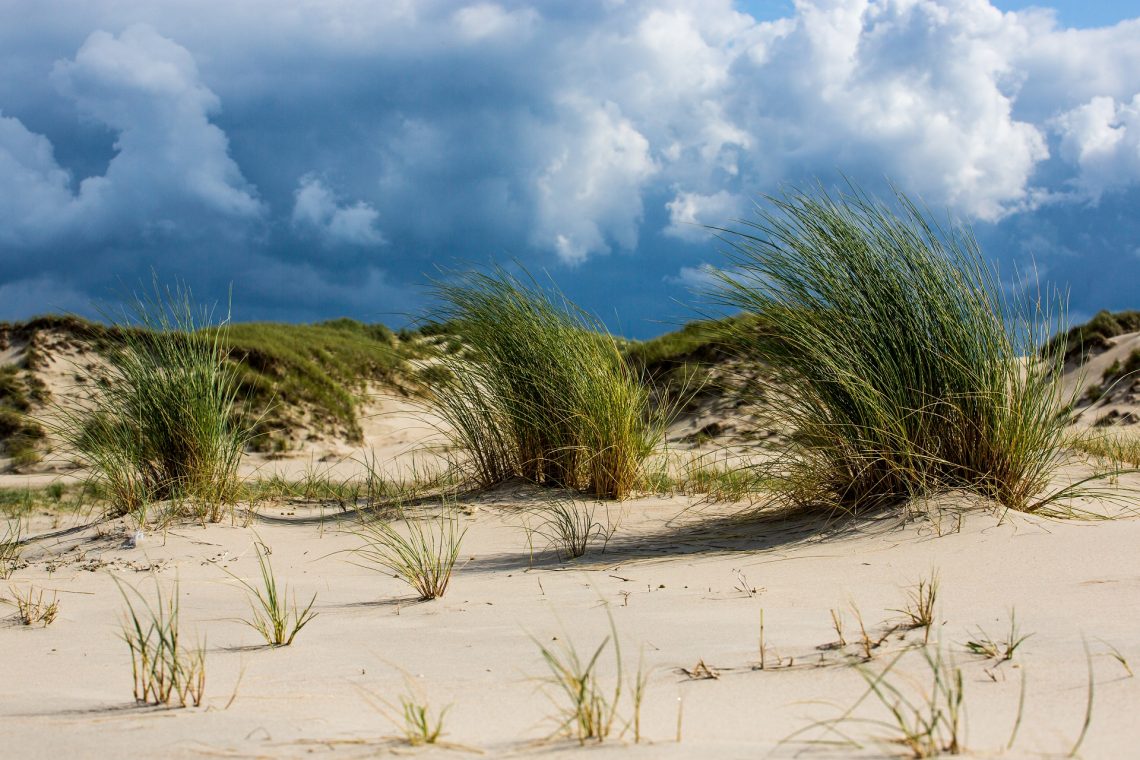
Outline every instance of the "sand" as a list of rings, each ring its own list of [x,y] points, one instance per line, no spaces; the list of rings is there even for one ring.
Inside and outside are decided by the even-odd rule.
[[[712,504],[687,496],[645,496],[598,509],[597,517],[617,525],[610,544],[569,563],[529,542],[526,526],[542,496],[522,487],[460,499],[464,536],[460,564],[444,598],[422,603],[400,579],[354,562],[355,522],[337,506],[292,502],[262,503],[248,524],[174,525],[127,546],[135,527],[126,520],[39,514],[30,518],[24,563],[0,589],[3,598],[32,587],[58,596],[59,616],[48,628],[18,625],[13,606],[0,606],[0,757],[370,757],[387,755],[529,757],[723,758],[893,756],[903,751],[883,723],[845,723],[840,730],[858,744],[821,744],[840,738],[819,725],[853,707],[867,691],[865,678],[893,665],[890,681],[919,706],[932,685],[920,646],[925,631],[899,628],[914,584],[937,572],[941,583],[930,640],[962,673],[965,692],[964,743],[972,757],[1066,756],[1079,737],[1086,715],[1090,666],[1094,684],[1092,721],[1080,751],[1083,758],[1129,758],[1140,745],[1140,683],[1123,664],[1140,669],[1140,523],[1126,509],[1109,521],[1060,521],[998,512],[951,495],[920,520],[880,522],[824,534],[819,525],[740,520],[745,504]],[[244,477],[352,477],[373,461],[387,478],[424,475],[448,460],[437,424],[406,398],[374,393],[365,404],[363,444],[316,438],[284,457],[248,456],[241,467]],[[207,695],[201,708],[171,709],[140,706],[133,701],[130,653],[121,635],[124,603],[115,579],[148,595],[179,586],[184,641],[203,636],[207,649]],[[621,640],[626,681],[612,737],[585,750],[557,734],[560,701],[539,648],[572,642],[586,658],[610,635],[610,616]],[[712,399],[670,429],[672,456],[734,463],[780,433],[734,417],[736,406]],[[254,541],[268,544],[278,580],[319,613],[289,647],[270,649],[247,624],[250,603],[238,579],[259,582]],[[444,714],[444,746],[411,748],[401,738],[400,699],[413,693]],[[50,460],[29,473],[0,473],[0,487],[20,487],[85,477],[62,460]],[[1004,663],[966,652],[966,642],[1009,635],[1011,613],[1026,640]],[[634,742],[630,694],[640,655],[648,680],[641,712],[641,743]],[[48,364],[48,384],[59,396],[81,355],[68,349]],[[872,696],[852,714],[870,722],[890,719],[885,707]],[[1135,334],[1089,365],[1094,375],[1140,340]],[[603,685],[611,687],[617,670],[609,647],[598,660]],[[863,657],[856,609],[877,648]],[[841,614],[847,647],[838,647],[831,610]],[[1024,681],[1024,711],[1012,749],[1008,749]],[[1124,410],[1136,401],[1122,392],[1105,401]],[[712,422],[725,434],[696,446]],[[764,613],[765,669],[760,669],[760,613]],[[1086,425],[1106,411],[1083,410]]]
[[[889,755],[898,749],[873,740],[888,735],[882,727],[850,724],[844,730],[864,746],[835,747],[780,741],[853,705],[864,691],[856,648],[819,649],[837,640],[829,610],[843,612],[847,640],[857,640],[856,606],[873,637],[900,621],[909,588],[936,569],[941,581],[933,639],[962,670],[966,694],[966,746],[979,757],[1002,754],[1015,720],[1023,675],[1026,685],[1024,716],[1010,757],[1067,754],[1080,732],[1087,706],[1087,644],[1095,685],[1092,725],[1082,748],[1083,757],[1128,757],[1140,742],[1140,684],[1111,653],[1113,647],[1134,667],[1140,664],[1139,521],[1128,519],[1097,522],[1053,521],[976,509],[908,523],[884,522],[824,537],[815,526],[738,522],[739,505],[710,505],[683,496],[642,498],[610,507],[610,520],[621,522],[605,552],[562,563],[551,552],[530,553],[523,524],[535,497],[528,490],[508,489],[461,502],[466,508],[461,563],[444,598],[422,603],[396,578],[352,562],[360,540],[332,510],[287,503],[264,509],[252,525],[179,525],[126,549],[131,526],[122,521],[53,529],[47,516],[33,519],[37,538],[10,584],[58,590],[60,617],[48,628],[18,626],[10,617],[1,624],[0,744],[6,757],[361,757],[409,753],[394,720],[401,695],[413,690],[445,713],[445,746],[414,750],[422,756],[569,757],[583,752],[572,740],[550,739],[558,709],[536,641],[553,646],[570,640],[586,656],[608,635],[607,609],[620,636],[627,678],[634,676],[640,651],[650,675],[641,715],[641,744],[628,732],[590,750],[591,756],[665,758]],[[149,593],[179,583],[184,633],[207,638],[207,698],[200,708],[154,709],[134,705],[128,648],[119,635],[124,603],[113,578]],[[249,613],[246,593],[228,571],[256,583],[255,535],[271,547],[276,575],[306,601],[315,593],[317,616],[289,648],[268,649],[241,619]],[[930,676],[916,647],[924,632],[897,630],[864,666],[876,673],[894,660],[900,686],[928,691]],[[1027,640],[1001,665],[963,650],[981,627],[997,640],[1008,634],[1011,609]],[[764,613],[767,669],[758,670],[760,613]],[[872,699],[858,714],[881,719],[887,715]],[[600,658],[606,680],[616,672],[609,649]],[[702,661],[717,678],[687,676]],[[800,739],[832,738],[815,729]],[[629,714],[628,685],[619,714]]]

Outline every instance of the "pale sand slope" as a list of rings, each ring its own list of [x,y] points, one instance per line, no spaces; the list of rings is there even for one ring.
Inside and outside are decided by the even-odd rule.
[[[60,618],[47,629],[0,626],[0,754],[9,757],[367,757],[409,751],[389,739],[397,731],[368,701],[399,703],[405,672],[434,707],[449,705],[445,739],[495,756],[578,757],[583,751],[568,741],[532,744],[550,733],[554,710],[535,679],[547,671],[532,637],[554,646],[570,637],[586,657],[607,633],[606,603],[623,641],[627,672],[633,673],[640,647],[652,672],[643,710],[641,745],[615,740],[589,752],[591,757],[680,758],[791,756],[805,745],[776,746],[787,735],[853,704],[864,689],[860,675],[837,654],[815,648],[836,640],[828,610],[846,609],[846,638],[857,639],[852,602],[874,632],[905,603],[906,589],[936,568],[942,577],[936,638],[964,669],[969,746],[978,756],[1035,757],[1068,753],[1085,715],[1087,674],[1083,642],[1088,642],[1096,686],[1092,727],[1081,753],[1086,758],[1132,757],[1140,740],[1140,678],[1130,678],[1104,641],[1140,667],[1140,521],[1064,522],[972,512],[961,522],[946,514],[938,531],[927,521],[820,540],[789,527],[735,524],[720,518],[737,507],[695,506],[685,498],[642,499],[622,505],[625,517],[607,552],[575,565],[544,558],[531,570],[522,523],[526,494],[500,491],[465,518],[464,562],[444,599],[416,604],[401,581],[350,563],[346,553],[359,539],[301,509],[277,509],[253,526],[272,551],[276,572],[304,601],[316,591],[318,616],[290,648],[267,650],[238,618],[248,613],[245,594],[223,568],[252,580],[258,575],[251,528],[181,526],[134,549],[120,548],[124,527],[88,529],[37,541],[10,583],[60,589]],[[155,711],[133,706],[128,648],[119,637],[123,602],[110,573],[147,592],[154,582],[146,567],[154,567],[160,584],[181,580],[183,629],[208,636],[208,689],[204,708]],[[1012,607],[1027,639],[1012,661],[997,667],[962,650],[980,625],[996,639],[1006,635]],[[756,671],[760,610],[764,611],[769,660],[795,658],[794,668]],[[1014,750],[1001,753],[1014,721],[1022,672],[1027,680],[1024,720]],[[930,684],[915,651],[896,666],[925,690]],[[691,680],[679,671],[702,661],[721,673],[718,680]],[[905,645],[894,635],[870,665],[880,669]],[[426,757],[458,757],[461,751],[433,748],[414,753]],[[675,743],[679,699],[683,701],[683,741]],[[880,705],[868,702],[865,717],[886,717]],[[874,727],[848,726],[854,737],[878,732]],[[849,757],[856,751],[840,747],[825,756]],[[871,744],[863,753],[872,757],[889,749]],[[607,676],[615,670],[608,653],[601,659]]]
[[[1140,350],[1140,333],[1129,333],[1109,339],[1110,347],[1090,358],[1084,365],[1068,367],[1063,378],[1063,398],[1078,398],[1076,423],[1083,427],[1106,423],[1129,426],[1140,420],[1140,376],[1132,375],[1105,384],[1105,372],[1115,364],[1126,365],[1132,353]],[[1104,390],[1103,394],[1095,403],[1091,403],[1084,395],[1089,386],[1094,384],[1100,385]]]

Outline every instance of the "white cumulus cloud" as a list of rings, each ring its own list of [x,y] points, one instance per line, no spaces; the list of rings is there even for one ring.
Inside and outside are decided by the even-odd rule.
[[[571,97],[563,105],[562,131],[553,147],[557,152],[550,157],[537,180],[538,198],[538,218],[535,236],[541,243],[552,246],[562,260],[568,263],[579,263],[592,253],[609,250],[609,239],[626,248],[636,248],[642,212],[641,188],[656,172],[658,168],[649,151],[649,142],[613,103],[594,104],[584,97]]]
[[[229,154],[227,137],[208,117],[219,109],[218,97],[201,82],[190,52],[144,25],[135,25],[116,36],[100,31],[91,34],[72,60],[58,61],[50,75],[55,85],[89,119],[115,132],[114,154],[104,174],[75,179],[57,163],[51,143],[44,136],[33,134],[17,119],[0,117],[0,168],[6,178],[0,197],[0,235],[32,245],[73,236],[86,241],[111,241],[132,233],[146,237],[199,236],[213,224],[257,220],[265,209]]]
[[[1110,96],[1094,97],[1084,104],[1061,114],[1053,122],[1061,137],[1061,152],[1063,157],[1078,168],[1078,174],[1073,183],[1090,199],[1096,202],[1106,192],[1140,182],[1140,92],[1127,102],[1118,102]]]
[[[329,245],[344,244],[362,246],[373,246],[385,244],[385,239],[376,226],[379,216],[375,208],[362,201],[349,205],[342,205],[336,196],[319,178],[310,174],[302,177],[294,194],[294,205],[291,218],[294,226],[317,233],[323,242]]]
[[[679,192],[666,205],[669,215],[669,224],[665,229],[666,234],[685,240],[696,241],[706,241],[712,234],[708,227],[722,226],[734,219],[740,218],[747,205],[747,201],[740,196],[722,190],[714,194],[709,195],[687,192]]]

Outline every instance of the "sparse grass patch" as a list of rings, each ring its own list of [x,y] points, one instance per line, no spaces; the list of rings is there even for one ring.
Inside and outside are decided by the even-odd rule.
[[[555,688],[551,698],[557,711],[555,736],[565,736],[583,744],[589,741],[603,743],[618,729],[620,705],[626,678],[623,668],[620,642],[613,618],[607,607],[610,632],[588,658],[581,656],[572,640],[564,634],[558,641],[558,647],[549,647],[532,637],[551,673],[546,682]],[[640,740],[640,712],[649,676],[641,660],[633,680],[632,715],[619,729],[620,734],[633,725],[636,742]],[[605,685],[599,672],[601,656],[612,644],[615,667],[612,689]]]
[[[480,486],[491,486],[515,477],[560,488],[587,489],[598,498],[621,499],[639,482],[642,466],[663,431],[662,417],[651,408],[649,391],[623,359],[618,342],[596,321],[560,294],[496,269],[488,274],[469,272],[437,285],[437,293],[443,303],[442,316],[455,325],[469,349],[469,355],[443,354],[438,359],[450,373],[430,393],[431,405],[453,432],[453,442],[468,455],[472,476]]]
[[[206,678],[206,651],[204,642],[189,648],[181,639],[179,612],[179,585],[176,581],[169,595],[165,596],[156,579],[156,599],[153,605],[136,589],[113,577],[122,594],[127,606],[122,635],[130,650],[131,656],[135,701],[146,704],[167,705],[176,700],[179,706],[200,706],[204,693]]]
[[[1042,510],[1062,494],[1043,495],[1055,470],[1066,421],[1058,387],[1063,353],[1058,350],[1037,361],[1023,362],[1051,332],[1046,303],[1010,304],[968,230],[942,229],[903,195],[892,208],[854,188],[841,196],[792,192],[771,200],[771,208],[740,231],[724,231],[732,248],[728,269],[716,272],[723,302],[757,316],[773,339],[755,341],[753,351],[772,365],[785,400],[779,411],[787,429],[797,430],[791,445],[769,469],[781,487],[775,497],[791,507],[858,512],[899,506],[914,498],[946,490],[969,490],[1017,510]]]
[[[46,627],[56,620],[59,610],[57,595],[53,592],[51,599],[46,602],[44,598],[44,590],[29,586],[23,593],[10,586],[13,599],[12,603],[17,607],[17,618],[22,625],[29,626],[37,624]]]
[[[41,458],[40,448],[45,436],[44,428],[28,414],[32,407],[32,400],[43,393],[31,381],[31,376],[14,365],[0,366],[0,444],[17,467],[32,464]]]
[[[355,534],[363,540],[363,545],[351,551],[366,564],[391,572],[414,588],[423,601],[443,596],[448,587],[466,528],[459,530],[459,516],[452,509],[440,519],[403,519],[405,531],[401,532],[384,520],[363,519]]]
[[[105,503],[105,499],[95,484],[88,483],[66,484],[56,482],[43,487],[11,488],[0,488],[0,513],[10,518],[25,517],[38,510],[55,513],[64,512],[79,512]]]
[[[22,537],[23,527],[21,518],[5,521],[4,534],[0,538],[0,579],[8,579],[19,563],[23,550]]]
[[[1097,472],[1119,474],[1130,468],[1140,468],[1140,433],[1116,430],[1090,429],[1070,436],[1066,442],[1070,447],[1099,460],[1095,468]]]
[[[602,542],[602,552],[617,526],[610,522],[608,509],[606,516],[606,525],[594,519],[599,504],[588,505],[571,499],[554,499],[529,513],[536,519],[536,525],[525,525],[529,540],[533,547],[533,537],[537,535],[545,539],[548,547],[553,547],[563,561],[585,555],[592,541],[598,540]]]
[[[310,422],[319,428],[343,433],[351,440],[361,440],[362,433],[357,415],[360,395],[368,382],[398,387],[411,376],[405,373],[405,360],[416,353],[411,346],[400,341],[383,325],[362,323],[349,319],[339,319],[317,324],[301,325],[262,322],[234,324],[226,327],[217,338],[234,365],[243,396],[248,397],[258,432],[264,433],[261,446],[267,450],[298,422],[295,416],[298,408],[306,408],[313,414]]]
[[[966,642],[965,648],[969,653],[996,660],[998,664],[1013,659],[1015,652],[1025,640],[1029,638],[1032,634],[1021,635],[1016,620],[1015,613],[1011,609],[1010,616],[1010,628],[1005,638],[1001,640],[993,640],[980,626],[974,637]]]
[[[246,589],[250,596],[252,619],[243,621],[259,633],[269,646],[277,647],[291,645],[295,637],[317,614],[311,611],[316,599],[316,593],[304,609],[299,608],[294,597],[291,611],[288,602],[288,585],[282,586],[279,592],[276,578],[269,557],[271,549],[258,539],[254,545],[258,560],[262,583],[260,589],[230,572]]]
[[[902,678],[895,678],[893,670],[908,652],[901,652],[877,673],[864,664],[857,665],[856,669],[867,685],[867,689],[857,701],[836,718],[817,722],[786,737],[783,742],[795,740],[804,733],[819,731],[835,739],[805,741],[809,743],[839,744],[862,749],[864,745],[847,730],[849,726],[864,726],[881,732],[868,738],[882,745],[903,750],[913,759],[963,754],[965,691],[961,670],[945,657],[940,648],[932,653],[927,646],[919,650],[929,677],[929,687],[925,690],[911,686]],[[886,710],[886,718],[871,718],[856,714],[860,707],[871,698]]]

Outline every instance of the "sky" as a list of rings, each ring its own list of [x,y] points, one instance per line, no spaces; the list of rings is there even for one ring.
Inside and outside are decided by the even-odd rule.
[[[893,185],[945,217],[970,227],[1012,291],[1031,277],[1066,290],[1074,320],[1107,309],[1140,308],[1140,10],[1134,2],[983,0],[481,0],[242,0],[0,0],[0,321],[59,311],[91,315],[152,278],[189,285],[200,302],[231,302],[233,318],[311,321],[342,316],[400,326],[430,313],[430,281],[450,269],[513,262],[551,280],[618,333],[646,338],[709,312],[707,267],[725,264],[724,249],[707,228],[750,218],[766,193],[848,178],[875,194]]]

